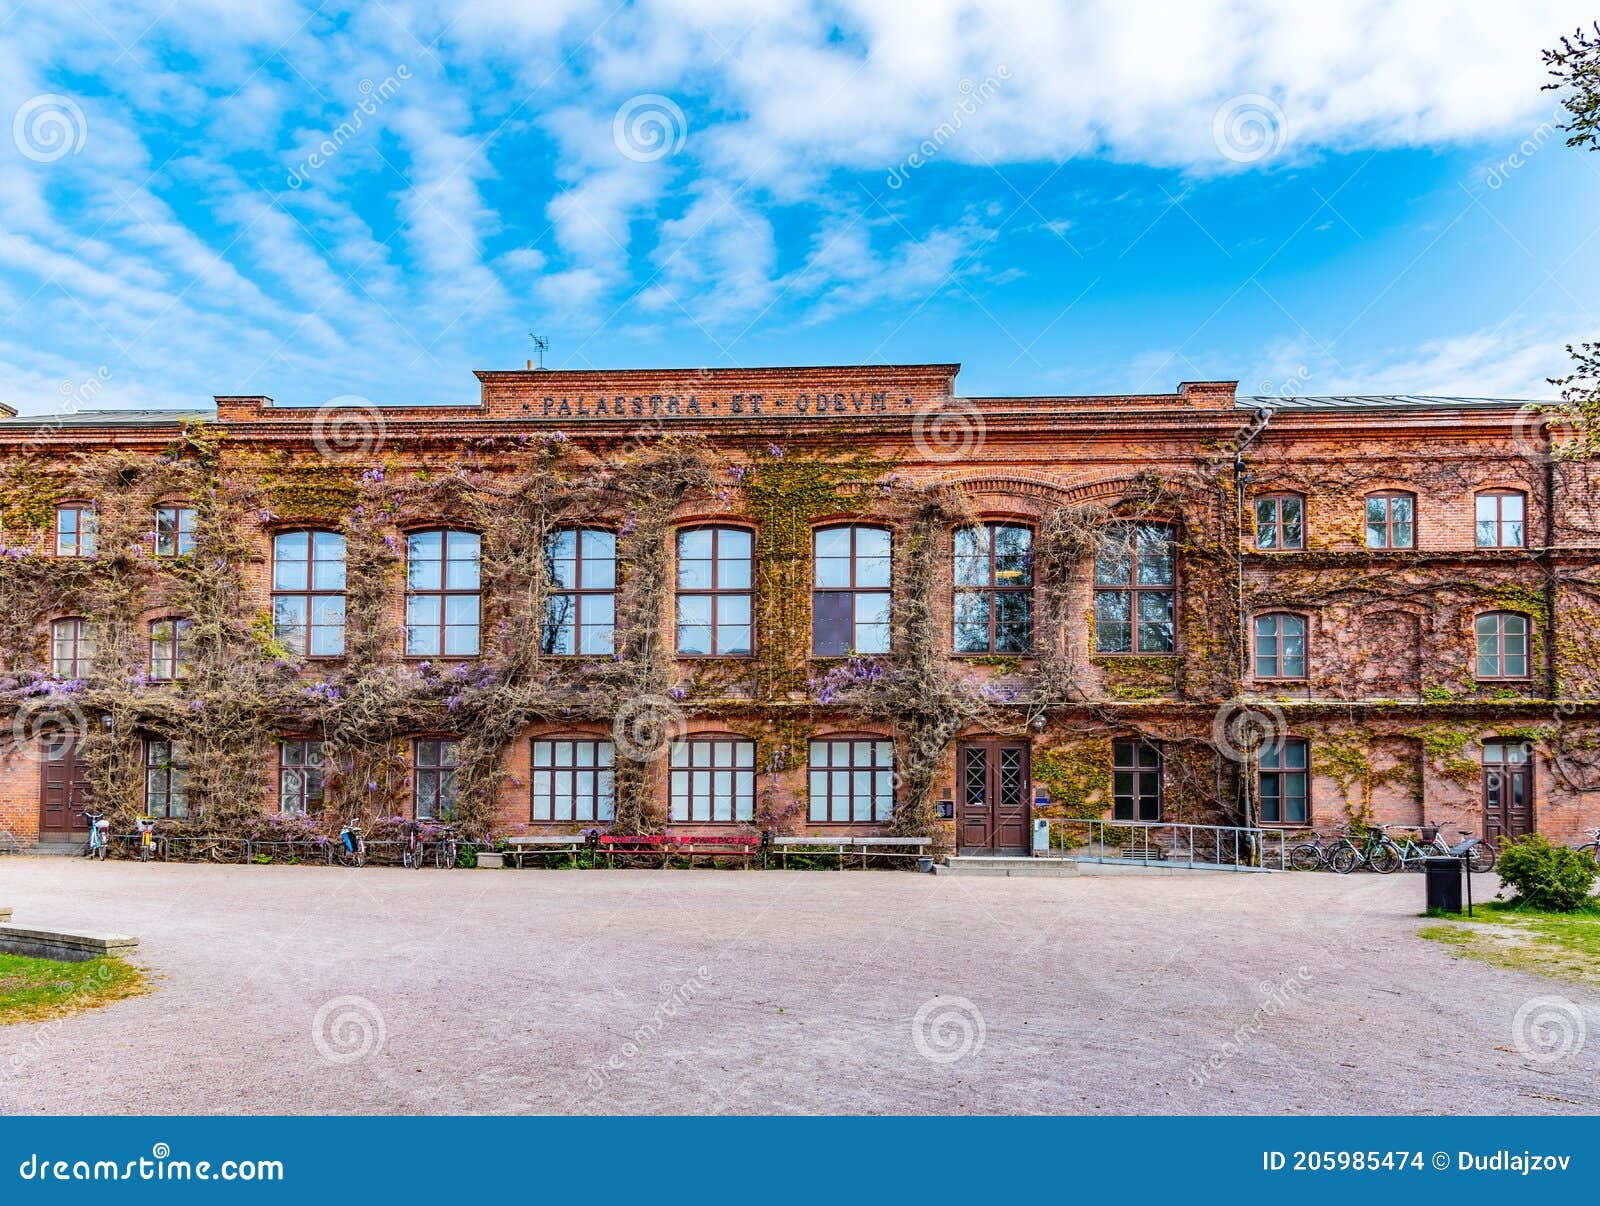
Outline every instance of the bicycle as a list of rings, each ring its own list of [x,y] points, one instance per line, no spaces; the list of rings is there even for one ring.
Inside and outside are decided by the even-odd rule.
[[[1465,857],[1469,871],[1473,873],[1486,873],[1492,870],[1497,860],[1497,850],[1488,840],[1475,837],[1467,830],[1458,830],[1464,841],[1453,848],[1447,849],[1446,853],[1455,857]]]
[[[422,827],[417,821],[411,821],[406,826],[404,847],[402,853],[402,863],[407,868],[416,869],[423,865],[425,854],[425,845],[422,835]]]
[[[1399,849],[1402,869],[1421,872],[1429,858],[1448,857],[1450,853],[1440,834],[1437,824],[1430,826],[1425,825],[1418,834],[1425,839],[1425,844],[1420,845],[1409,835]]]
[[[459,854],[459,840],[453,828],[446,826],[440,830],[440,834],[435,846],[435,861],[438,868],[447,869],[456,867]]]
[[[352,823],[345,823],[339,834],[338,858],[342,866],[364,867],[366,854],[364,835],[361,829]]]
[[[1333,848],[1334,843],[1324,843],[1320,837],[1313,835],[1312,839],[1301,843],[1292,848],[1289,855],[1290,866],[1296,871],[1314,871],[1323,869],[1328,866],[1329,851]]]
[[[83,853],[85,857],[102,861],[108,857],[108,839],[109,821],[105,819],[105,814],[86,811],[84,815],[89,824],[89,832]]]
[[[144,862],[149,861],[155,851],[156,824],[154,818],[142,816],[136,819],[136,835],[139,861]]]
[[[1590,831],[1590,841],[1577,847],[1578,853],[1587,853],[1595,863],[1600,863],[1600,827]]]
[[[1329,866],[1338,874],[1349,874],[1361,865],[1380,874],[1390,874],[1401,866],[1399,849],[1382,824],[1367,828],[1361,847],[1357,847],[1347,833],[1329,856]]]

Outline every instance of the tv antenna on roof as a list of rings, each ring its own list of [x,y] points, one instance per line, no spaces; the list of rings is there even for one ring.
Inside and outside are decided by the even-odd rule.
[[[537,365],[530,360],[529,369],[536,368],[541,371],[545,369],[544,358],[549,346],[549,338],[530,333],[530,338],[533,342],[537,360]]]

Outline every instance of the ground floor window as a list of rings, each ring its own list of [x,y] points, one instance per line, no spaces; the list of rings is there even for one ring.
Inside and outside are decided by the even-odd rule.
[[[1308,743],[1299,739],[1286,739],[1263,746],[1259,761],[1259,787],[1260,819],[1262,824],[1301,825],[1309,822],[1308,777]]]
[[[670,785],[671,819],[675,822],[732,822],[753,820],[754,782],[754,742],[729,737],[675,741],[672,745]]]
[[[186,782],[189,769],[188,752],[182,743],[161,739],[150,738],[144,742],[145,756],[145,814],[150,817],[179,818],[187,816]]]
[[[418,739],[415,743],[415,756],[413,773],[415,818],[419,819],[454,820],[457,808],[457,773],[459,762],[459,741],[452,739]]]
[[[286,814],[300,814],[321,809],[323,797],[323,742],[315,740],[284,740],[280,746],[279,769],[279,794],[280,810]]]
[[[809,755],[809,820],[819,823],[887,822],[893,810],[893,742],[879,739],[829,739],[811,741]]]
[[[1117,820],[1158,821],[1161,817],[1161,754],[1157,747],[1147,742],[1125,740],[1113,742],[1113,818]]]
[[[611,821],[614,815],[613,775],[614,751],[611,741],[562,738],[534,740],[533,744],[531,787],[531,820],[536,821],[567,821],[584,822]]]

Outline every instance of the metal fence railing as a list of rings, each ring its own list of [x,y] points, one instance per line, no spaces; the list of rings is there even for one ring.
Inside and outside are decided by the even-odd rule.
[[[1238,871],[1288,870],[1288,847],[1284,830],[1254,827],[1236,827],[1166,822],[1109,821],[1101,818],[1057,818],[1049,820],[1050,854],[1082,861]]]

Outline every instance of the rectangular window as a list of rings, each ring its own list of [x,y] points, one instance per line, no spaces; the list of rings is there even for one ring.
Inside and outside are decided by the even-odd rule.
[[[1480,615],[1475,622],[1477,677],[1481,679],[1523,679],[1529,676],[1529,627],[1527,618],[1519,614],[1502,612]]]
[[[1157,747],[1147,742],[1124,740],[1113,742],[1113,818],[1117,820],[1154,822],[1161,820],[1161,754]]]
[[[1254,624],[1255,652],[1255,677],[1266,679],[1304,679],[1306,675],[1306,620],[1301,616],[1283,613],[1275,613],[1256,617]]]
[[[158,507],[155,513],[155,556],[168,557],[190,555],[194,549],[196,510],[190,507],[171,505]]]
[[[890,646],[891,586],[891,535],[887,529],[851,525],[820,528],[814,531],[813,655],[822,657],[888,653]]]
[[[51,628],[52,673],[57,677],[70,680],[85,677],[92,669],[95,650],[91,628],[87,621],[76,617],[53,621]]]
[[[959,529],[954,537],[954,650],[958,653],[1026,653],[1031,647],[1032,559],[1032,531],[1025,526],[991,523]]]
[[[1406,494],[1377,494],[1366,498],[1366,543],[1369,548],[1408,549],[1414,547],[1415,534],[1414,529],[1415,502],[1413,496]]]
[[[452,739],[417,739],[414,745],[414,815],[416,819],[454,820],[457,810],[457,773],[459,761],[459,741]]]
[[[710,822],[732,823],[752,820],[754,797],[754,744],[746,740],[731,738],[677,740],[671,745],[670,774],[671,820],[679,823]]]
[[[96,510],[88,505],[59,506],[56,510],[55,556],[64,558],[93,557],[96,551],[98,524]]]
[[[1481,548],[1518,548],[1525,546],[1525,498],[1520,492],[1492,491],[1476,495],[1476,545]]]
[[[538,822],[610,822],[614,816],[614,751],[611,741],[575,738],[535,739],[532,744],[531,783],[531,820]]]
[[[1259,497],[1255,504],[1256,528],[1256,547],[1262,549],[1290,550],[1303,548],[1303,516],[1304,500],[1298,495],[1279,494]]]
[[[1102,533],[1095,558],[1095,650],[1099,653],[1171,653],[1174,647],[1175,557],[1172,530],[1166,526],[1149,524],[1117,524]]]
[[[188,672],[190,635],[192,620],[185,618],[157,620],[150,625],[150,651],[149,678],[154,681],[171,681],[186,678]]]
[[[615,534],[599,529],[562,529],[548,535],[544,554],[547,588],[542,629],[542,651],[548,655],[609,655],[615,652],[616,580]]]
[[[150,817],[179,818],[187,816],[186,784],[189,767],[187,750],[182,743],[154,738],[145,740],[145,814]]]
[[[295,656],[338,657],[345,653],[346,569],[346,543],[342,534],[324,531],[300,531],[277,534],[273,543],[273,637]]]
[[[750,532],[739,528],[692,528],[677,533],[677,652],[683,656],[743,656],[751,654],[752,592],[752,540]]]
[[[1308,743],[1300,739],[1287,739],[1262,746],[1259,761],[1258,791],[1261,823],[1269,825],[1301,825],[1309,823],[1308,774]]]
[[[875,738],[831,738],[811,741],[809,748],[808,786],[809,820],[815,823],[885,823],[891,818],[894,804],[894,749],[892,741]]]
[[[480,538],[475,532],[432,530],[410,534],[407,541],[406,654],[416,656],[475,657],[480,648]]]
[[[321,740],[284,740],[280,745],[279,772],[279,794],[280,810],[287,814],[303,814],[321,809],[323,798],[324,754]]]

